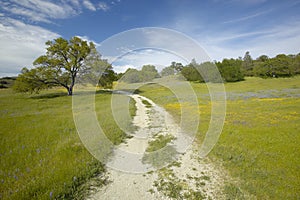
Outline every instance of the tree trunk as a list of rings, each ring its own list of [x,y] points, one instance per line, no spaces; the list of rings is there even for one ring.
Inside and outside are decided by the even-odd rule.
[[[68,88],[68,96],[72,96],[73,92],[73,87],[72,86]]]

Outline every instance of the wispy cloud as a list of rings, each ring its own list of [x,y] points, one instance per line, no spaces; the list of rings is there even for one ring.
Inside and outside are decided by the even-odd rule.
[[[117,72],[124,72],[128,67],[137,69],[141,69],[143,65],[145,65],[150,64],[156,66],[157,71],[160,71],[165,67],[170,65],[172,61],[180,62],[184,64],[187,64],[187,62],[181,58],[176,55],[169,52],[164,51],[156,49],[142,49],[144,50],[132,51],[127,54],[125,54],[121,57],[120,57],[112,63],[114,68]]]
[[[239,22],[251,19],[257,17],[261,16],[262,15],[266,14],[272,11],[273,10],[266,10],[268,11],[259,12],[252,15],[250,15],[238,18],[223,22],[224,24],[231,23]]]
[[[50,23],[54,23],[56,19],[66,19],[80,14],[84,8],[94,12],[97,11],[106,11],[110,9],[110,6],[102,2],[97,4],[93,3],[89,0],[57,0],[53,1],[35,0],[11,0],[7,1],[0,1],[0,46],[2,47],[0,50],[0,76],[13,75],[17,75],[22,67],[30,67],[35,58],[45,53],[45,43],[47,40],[51,40],[60,36],[60,35],[36,25],[38,22]],[[89,41],[92,41],[87,37],[82,37]],[[120,1],[115,1],[115,3],[120,3]],[[99,44],[93,41],[97,46]]]
[[[250,51],[251,55],[255,58],[263,54],[270,56],[275,56],[280,53],[295,54],[300,53],[300,36],[299,34],[300,30],[299,15],[294,13],[295,9],[293,11],[289,8],[291,4],[272,4],[272,6],[265,6],[263,11],[254,13],[253,10],[243,6],[239,6],[233,7],[238,11],[233,11],[227,15],[223,16],[232,16],[237,18],[224,22],[224,17],[209,18],[210,23],[206,23],[207,19],[199,17],[200,18],[181,16],[179,17],[170,24],[167,24],[167,26],[183,32],[195,39],[205,49],[212,60],[221,60],[224,58],[236,58],[244,55],[246,51]],[[241,13],[252,13],[251,15],[241,16]],[[255,1],[256,4],[265,3],[265,1]],[[291,14],[285,14],[286,10],[291,10]],[[251,3],[243,1],[244,4]],[[224,1],[220,2],[217,3],[225,3]],[[233,2],[241,2],[237,0]]]
[[[264,3],[268,1],[269,0],[233,0],[230,2],[237,3],[248,5],[255,5]]]
[[[0,48],[0,62],[1,66],[0,71],[0,76],[13,75],[17,75],[22,67],[28,67],[32,66],[32,62],[39,56],[45,53],[45,41],[54,39],[60,36],[56,33],[52,32],[38,26],[30,25],[26,24],[21,21],[10,18],[4,17],[0,17],[0,46],[3,48]]]
[[[110,62],[119,70],[124,69],[120,66],[135,66],[133,67],[139,69],[146,64],[151,64],[157,66],[158,70],[162,70],[162,67],[169,66],[172,61],[180,62],[187,65],[194,57],[199,62],[208,60],[209,58],[205,52],[197,44],[197,43],[187,36],[173,30],[161,28],[139,28],[123,32],[102,42],[98,49],[104,56]]]
[[[106,11],[110,9],[110,7],[107,3],[103,2],[99,2],[98,4],[98,8],[101,10]],[[115,4],[115,2],[112,2],[112,4]]]
[[[53,19],[61,19],[70,17],[78,14],[80,10],[71,5],[68,1],[63,2],[65,3],[59,2],[55,3],[46,1],[38,0],[12,0],[8,2],[0,2],[0,5],[1,9],[7,12],[16,16],[21,16],[26,18],[31,21],[38,22],[45,22],[50,23],[52,18]],[[75,3],[75,1],[74,0],[71,2]]]
[[[237,40],[243,40],[247,38],[254,38],[272,34],[275,31],[273,30],[261,30],[261,31],[243,32],[236,32],[234,31],[230,32],[224,31],[224,33],[220,34],[216,37],[212,38],[211,36],[205,37],[207,39],[212,43],[216,44],[225,43],[227,42],[232,44],[232,42],[234,42]]]
[[[246,51],[250,51],[254,58],[255,58],[263,54],[270,56],[274,56],[281,53],[296,54],[300,52],[299,45],[300,47],[300,22],[290,22],[283,24],[279,24],[275,26],[263,29],[256,31],[243,33],[238,30],[233,30],[230,34],[229,32],[222,34],[217,35],[212,33],[210,36],[197,36],[198,41],[202,44],[212,58],[216,60],[220,60],[224,58],[236,58],[239,56],[243,56]]]
[[[108,4],[104,2],[100,2],[96,4],[91,2],[90,0],[59,0],[55,1],[33,0],[12,0],[8,1],[3,1],[5,2],[0,1],[0,10],[10,14],[11,17],[15,17],[17,16],[27,20],[30,22],[39,22],[52,23],[52,20],[57,19],[63,19],[72,17],[77,15],[81,13],[83,8],[85,8],[91,11],[107,11],[111,8],[110,6],[114,4]],[[113,3],[120,3],[120,0]]]
[[[88,0],[83,0],[83,5],[88,9],[92,11],[96,11],[97,10],[95,6]]]

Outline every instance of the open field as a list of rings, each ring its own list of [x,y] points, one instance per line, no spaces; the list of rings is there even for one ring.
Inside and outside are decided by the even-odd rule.
[[[223,190],[229,199],[246,199],[250,197],[261,199],[297,199],[300,195],[300,148],[298,143],[300,139],[300,77],[284,79],[270,79],[248,78],[243,82],[225,84],[227,95],[227,111],[226,119],[222,134],[217,144],[208,157],[223,166],[238,183],[233,184],[230,180]],[[106,183],[105,167],[91,156],[82,144],[77,134],[72,115],[72,98],[65,95],[65,91],[58,89],[45,91],[38,95],[15,94],[9,89],[2,89],[0,93],[0,123],[1,127],[0,170],[0,199],[82,199],[85,194],[90,183],[100,186]],[[114,121],[110,105],[111,96],[110,92],[99,92],[96,96],[95,106],[100,124],[104,131],[113,143],[118,144],[125,140],[126,136],[118,127]],[[166,88],[153,84],[148,84],[139,89],[139,94],[145,96],[162,106],[174,116],[175,121],[179,122],[181,107],[173,93]],[[210,119],[210,105],[208,92],[205,84],[191,83],[198,97],[200,110],[190,107],[191,118],[196,114],[200,115],[201,122],[198,131],[196,142],[200,144],[207,129]],[[131,100],[130,109],[131,115],[135,114],[134,102]]]
[[[217,144],[209,156],[212,159],[220,163],[229,171],[231,176],[239,181],[239,187],[228,184],[225,188],[225,192],[230,200],[236,198],[241,199],[248,198],[247,193],[258,199],[297,199],[300,195],[300,148],[299,144],[300,138],[300,77],[293,78],[271,79],[248,78],[243,82],[225,84],[227,95],[227,106],[226,119],[222,134]],[[140,94],[145,96],[151,99],[158,104],[164,107],[180,121],[180,105],[171,91],[161,86],[152,84],[143,86],[140,90]],[[210,110],[209,97],[205,84],[191,83],[198,97],[200,110],[194,108],[192,113],[200,113],[201,123],[198,132],[197,142],[200,144],[207,129],[210,118]]]
[[[97,185],[101,185],[106,182],[106,178],[101,176],[105,170],[104,166],[98,161],[92,157],[82,144],[79,138],[74,124],[72,112],[72,97],[66,96],[65,91],[57,89],[53,90],[45,91],[38,95],[15,94],[9,89],[0,90],[0,138],[0,199],[82,199],[83,195],[87,191],[88,185],[84,183],[93,178],[92,184]],[[120,143],[123,139],[125,135],[114,122],[110,109],[110,93],[102,93],[96,95],[96,100],[97,116],[104,131],[114,144]],[[132,101],[131,106],[131,113],[134,114],[134,105]]]

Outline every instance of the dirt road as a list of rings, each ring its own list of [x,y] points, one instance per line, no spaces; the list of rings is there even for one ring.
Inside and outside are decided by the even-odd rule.
[[[151,141],[157,140],[165,137],[174,138],[167,143],[171,146],[176,144],[176,138],[180,137],[180,128],[174,121],[171,115],[164,109],[155,104],[154,102],[147,98],[137,94],[133,94],[129,96],[134,99],[136,103],[136,115],[133,120],[133,124],[138,128],[130,139],[118,146],[118,148],[110,162],[107,163],[110,183],[88,197],[87,199],[128,199],[132,200],[153,199],[224,199],[222,191],[226,177],[221,169],[208,159],[202,159],[198,156],[197,149],[195,144],[191,145],[186,152],[182,152],[178,153],[172,157],[173,161],[168,164],[167,159],[152,162],[147,162],[145,155]],[[156,171],[156,167],[160,168],[165,165],[165,167]],[[158,155],[154,160],[160,159]]]

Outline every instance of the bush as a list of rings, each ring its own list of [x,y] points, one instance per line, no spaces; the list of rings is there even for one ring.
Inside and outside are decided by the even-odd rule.
[[[242,64],[242,60],[236,59],[223,59],[223,61],[221,62],[217,62],[216,64],[219,70],[224,81],[229,82],[235,82],[244,80],[244,75],[242,71],[241,72]]]

